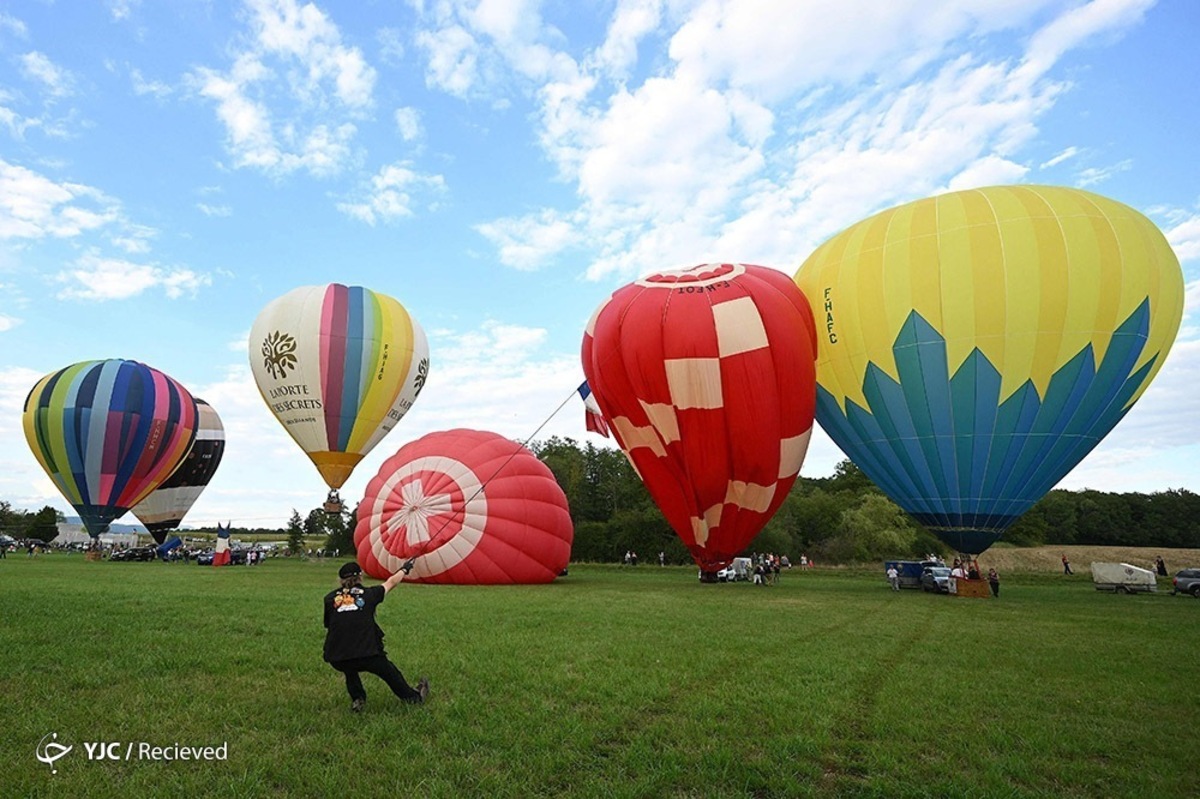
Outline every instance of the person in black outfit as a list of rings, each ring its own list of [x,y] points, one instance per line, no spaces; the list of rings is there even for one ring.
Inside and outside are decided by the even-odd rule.
[[[375,621],[375,611],[388,592],[406,577],[413,567],[415,561],[409,560],[393,575],[380,585],[362,587],[361,569],[356,562],[345,563],[339,570],[340,587],[324,596],[324,625],[327,630],[324,646],[324,659],[335,669],[344,674],[347,690],[352,700],[351,711],[360,712],[365,705],[366,693],[359,674],[364,671],[374,674],[384,680],[397,697],[407,702],[422,703],[426,700],[429,688],[427,678],[421,677],[415,690],[408,684],[400,671],[387,657],[383,643],[384,633]]]

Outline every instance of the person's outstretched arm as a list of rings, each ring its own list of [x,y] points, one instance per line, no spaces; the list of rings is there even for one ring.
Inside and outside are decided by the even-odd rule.
[[[402,581],[411,571],[415,563],[415,559],[410,559],[401,566],[401,569],[387,579],[383,584],[385,594]]]

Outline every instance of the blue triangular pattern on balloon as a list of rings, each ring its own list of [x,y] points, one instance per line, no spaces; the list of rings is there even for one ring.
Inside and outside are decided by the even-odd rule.
[[[1146,299],[1114,332],[1101,363],[1096,365],[1090,343],[1052,375],[1043,399],[1028,380],[1003,402],[998,404],[1001,376],[979,349],[972,352],[952,377],[947,374],[944,338],[915,311],[910,314],[893,346],[899,382],[871,362],[866,367],[863,386],[866,408],[847,400],[845,412],[829,392],[818,386],[817,417],[823,428],[857,465],[904,509],[960,551],[981,552],[1085,456],[1124,415],[1131,400],[1148,378],[1157,357],[1133,372],[1149,337],[1149,303]]]
[[[956,470],[952,468],[954,463],[953,440],[953,423],[945,340],[918,314],[910,314],[895,341],[893,351],[906,410],[931,481],[930,496],[948,497],[951,505],[957,505],[958,485]]]

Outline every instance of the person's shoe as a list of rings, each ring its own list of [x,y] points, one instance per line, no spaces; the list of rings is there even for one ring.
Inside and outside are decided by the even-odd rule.
[[[423,703],[426,701],[429,691],[429,683],[427,678],[421,677],[418,682],[417,691],[420,697],[420,702]]]
[[[365,703],[365,699],[353,699],[351,706],[351,711],[355,713],[360,713],[364,709]]]

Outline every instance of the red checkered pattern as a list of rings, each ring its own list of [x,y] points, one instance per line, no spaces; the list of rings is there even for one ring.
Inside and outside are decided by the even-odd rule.
[[[653,275],[619,289],[595,312],[583,340],[583,367],[590,387],[615,436],[666,517],[704,571],[719,570],[749,543],[784,500],[800,469],[811,432],[815,402],[815,331],[808,303],[790,278],[774,269],[740,264],[712,264]]]

